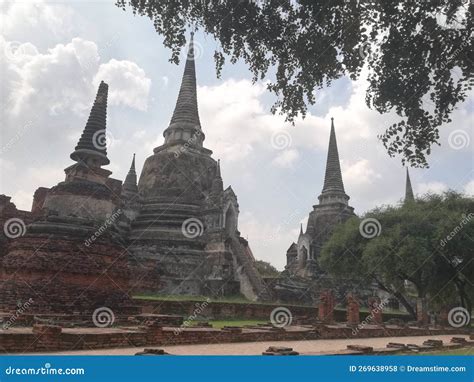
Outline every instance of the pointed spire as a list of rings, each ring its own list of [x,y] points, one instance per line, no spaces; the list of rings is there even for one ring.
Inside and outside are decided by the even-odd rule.
[[[194,41],[192,32],[189,44],[188,52],[183,75],[181,85],[173,115],[169,126],[164,132],[165,144],[185,142],[191,142],[194,146],[202,147],[202,143],[205,137],[201,130],[201,126],[199,117],[197,99],[196,78],[196,74],[194,56]]]
[[[100,165],[106,165],[110,163],[109,159],[107,158],[106,143],[106,126],[107,108],[108,86],[104,81],[101,81],[99,88],[87,122],[82,134],[74,151],[69,157],[77,162],[81,161],[87,163],[87,159],[92,158],[99,160]]]
[[[130,169],[126,177],[122,187],[122,194],[126,193],[130,194],[134,194],[138,193],[137,181],[137,177],[135,169],[135,154],[133,154],[133,157]]]
[[[337,144],[335,132],[334,122],[334,118],[331,118],[331,127],[329,143],[327,159],[325,177],[323,189],[323,193],[326,191],[339,191],[344,192],[344,188],[342,178],[340,165]]]
[[[301,222],[300,225],[300,236],[303,235],[303,226]]]
[[[407,202],[414,201],[415,200],[413,191],[409,174],[408,166],[406,169],[406,178],[405,197],[404,201],[405,203]]]
[[[217,170],[216,177],[221,178],[220,160],[221,159],[218,159],[217,164]]]
[[[220,160],[218,160],[216,164],[216,171],[215,176],[213,180],[212,187],[212,191],[214,195],[219,195],[222,193],[223,189],[223,183],[221,175],[220,164]]]
[[[134,152],[132,161],[131,166],[129,172],[129,174],[132,173],[136,175],[135,168],[135,158],[136,154]]]
[[[349,198],[345,193],[339,159],[337,143],[334,124],[334,118],[331,118],[331,126],[326,167],[323,190],[319,198],[320,203],[342,202],[346,204]]]

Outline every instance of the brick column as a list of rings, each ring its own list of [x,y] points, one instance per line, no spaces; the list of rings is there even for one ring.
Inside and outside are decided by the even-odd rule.
[[[357,325],[361,322],[360,321],[359,303],[355,297],[352,293],[349,293],[346,298],[347,304],[346,313],[347,311],[347,324],[350,325]]]
[[[333,292],[330,290],[321,291],[319,304],[318,309],[318,316],[319,320],[323,322],[330,323],[334,321],[334,313],[335,301]]]
[[[379,297],[375,296],[368,298],[368,302],[371,319],[371,323],[378,325],[382,325],[383,323],[383,308],[381,305],[381,301]]]

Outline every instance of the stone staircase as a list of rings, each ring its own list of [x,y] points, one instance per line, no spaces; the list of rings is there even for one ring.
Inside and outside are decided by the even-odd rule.
[[[230,244],[230,248],[234,256],[235,265],[237,265],[236,270],[237,276],[241,284],[241,292],[248,298],[260,301],[273,301],[273,294],[266,284],[254,265],[254,260],[250,250],[247,244],[242,242],[240,237],[232,236],[229,239]]]

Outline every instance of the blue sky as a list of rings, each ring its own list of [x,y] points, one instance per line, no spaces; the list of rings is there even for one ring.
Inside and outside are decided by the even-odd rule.
[[[85,124],[99,82],[103,79],[110,84],[108,117],[110,169],[114,178],[124,179],[133,153],[137,154],[138,173],[144,161],[163,140],[162,133],[169,123],[176,99],[183,67],[169,63],[170,51],[164,47],[150,20],[116,8],[112,1],[38,2],[23,1],[19,3],[1,3],[2,27],[0,45],[2,135],[0,156],[1,178],[0,192],[11,196],[19,208],[30,209],[33,191],[40,186],[50,187],[64,179],[63,169],[72,163],[69,157]],[[298,236],[300,222],[304,222],[322,188],[330,123],[330,116],[334,117],[346,191],[351,197],[350,203],[360,214],[378,205],[397,203],[403,195],[405,173],[399,158],[389,158],[376,136],[398,118],[391,114],[381,115],[365,106],[364,99],[366,84],[363,78],[355,83],[344,77],[316,94],[318,101],[304,121],[297,121],[295,128],[284,123],[284,118],[270,114],[270,107],[275,100],[266,90],[264,83],[251,84],[251,76],[244,63],[226,65],[220,79],[216,78],[212,55],[218,45],[211,37],[196,33],[196,41],[199,108],[203,130],[206,135],[205,146],[214,151],[213,157],[221,160],[224,185],[232,185],[239,199],[240,209],[239,230],[248,239],[256,257],[269,261],[280,269],[285,265],[285,251]],[[453,122],[441,129],[441,146],[433,149],[429,169],[411,169],[414,193],[437,192],[451,188],[474,195],[473,166],[473,96],[453,114]]]

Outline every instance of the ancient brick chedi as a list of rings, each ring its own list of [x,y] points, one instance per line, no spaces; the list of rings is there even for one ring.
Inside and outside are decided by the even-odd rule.
[[[77,145],[70,157],[76,162],[65,169],[66,179],[50,189],[39,188],[35,195],[31,212],[11,213],[12,207],[2,206],[2,215],[7,243],[2,248],[0,272],[0,305],[9,307],[30,299],[34,301],[35,309],[48,311],[67,310],[84,311],[102,305],[116,306],[123,303],[128,299],[127,295],[129,274],[127,258],[123,254],[123,240],[113,226],[102,229],[120,204],[120,181],[109,177],[111,172],[101,167],[109,163],[105,146],[106,116],[108,85],[101,82],[89,118]],[[14,224],[21,227],[15,232],[8,232]],[[9,211],[14,217],[5,216],[5,210]]]
[[[145,162],[138,183],[134,158],[124,182],[110,178],[111,172],[101,167],[109,164],[106,148],[107,83],[101,82],[87,123],[71,157],[75,163],[65,169],[66,179],[50,189],[40,187],[35,194],[32,211],[18,211],[7,196],[0,197],[0,218],[5,227],[16,218],[23,225],[21,235],[4,235],[0,243],[0,305],[11,306],[31,297],[43,310],[88,310],[96,306],[126,305],[130,294],[139,292],[217,296],[241,293],[251,299],[270,299],[271,295],[255,268],[252,252],[238,230],[239,205],[232,187],[224,189],[219,162],[211,157],[212,151],[203,146],[205,138],[198,112],[193,42],[191,38],[181,86],[175,109],[168,128],[163,133],[165,140]]]
[[[130,239],[132,243],[130,250],[139,261],[150,262],[159,272],[162,292],[170,294],[192,294],[213,295],[242,293],[251,299],[268,297],[264,284],[253,265],[253,257],[246,241],[241,238],[238,229],[239,207],[236,196],[231,187],[224,189],[219,162],[211,157],[212,151],[204,147],[205,134],[202,129],[198,110],[193,42],[191,41],[176,106],[168,128],[163,133],[165,140],[164,144],[154,149],[154,153],[146,159],[138,184],[141,207],[136,218],[131,224]]]
[[[350,217],[355,216],[353,207],[348,206],[349,197],[345,192],[342,178],[334,124],[334,120],[331,118],[331,125],[329,143],[324,182],[322,191],[318,198],[320,203],[313,206],[313,210],[309,214],[307,226],[305,231],[301,228],[297,243],[293,243],[287,252],[287,269],[291,275],[312,279],[316,278],[321,275],[317,262],[322,248],[325,243],[329,238],[335,226],[345,221]]]

